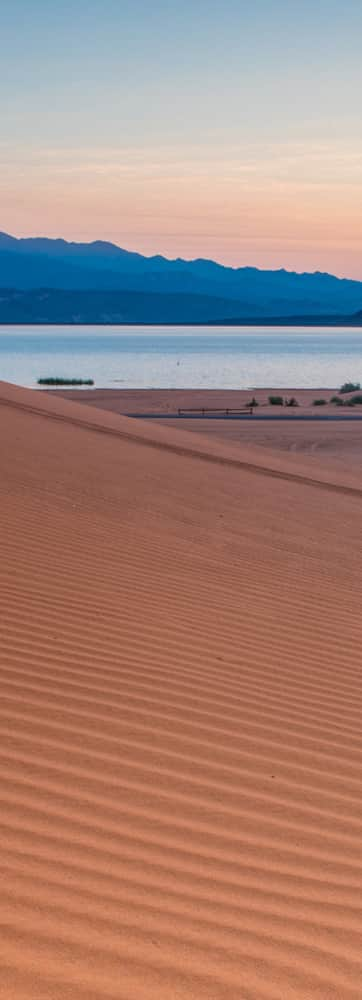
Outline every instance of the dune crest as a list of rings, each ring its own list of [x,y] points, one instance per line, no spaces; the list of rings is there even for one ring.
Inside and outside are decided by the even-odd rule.
[[[0,508],[2,551],[0,570],[1,604],[0,794],[1,808],[0,999],[5,1000],[190,1000],[359,1000],[361,993],[361,876],[362,872],[361,727],[361,492],[358,479],[324,469],[316,476],[316,464],[290,456],[261,456],[261,449],[241,449],[183,431],[139,422],[2,383],[0,387],[1,453]]]

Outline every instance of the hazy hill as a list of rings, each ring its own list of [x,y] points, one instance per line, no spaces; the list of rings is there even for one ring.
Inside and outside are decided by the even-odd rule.
[[[88,291],[133,293],[133,306],[128,294],[127,309],[130,319],[135,319],[140,307],[139,296],[152,293],[152,315],[155,322],[172,306],[176,311],[172,317],[176,322],[196,309],[195,319],[213,320],[236,317],[269,317],[352,314],[362,309],[362,282],[337,278],[325,273],[299,274],[283,270],[269,271],[252,268],[231,268],[206,260],[185,261],[181,259],[169,260],[161,256],[147,257],[127,251],[107,242],[97,241],[89,244],[71,243],[43,238],[19,239],[0,233],[0,289],[47,289],[84,292]],[[174,298],[162,307],[161,298],[166,295]],[[119,300],[119,309],[123,311],[122,296]],[[205,312],[199,317],[199,308]]]
[[[282,315],[278,317],[267,317],[255,312],[251,306],[243,313],[236,314],[235,301],[217,297],[189,294],[156,293],[125,291],[53,289],[0,289],[0,324],[63,324],[94,324],[141,323],[192,324],[203,323],[228,325],[247,323],[251,324],[306,325],[339,325],[362,326],[362,312],[346,315],[338,314]]]
[[[213,298],[201,295],[139,292],[127,291],[52,289],[0,289],[0,323],[33,324],[52,323],[102,324],[133,323],[199,323],[215,321],[214,317],[224,317],[227,322],[232,322],[235,312],[235,303],[222,298]]]

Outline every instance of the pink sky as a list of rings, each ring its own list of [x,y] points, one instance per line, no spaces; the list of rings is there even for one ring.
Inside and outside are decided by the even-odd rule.
[[[27,152],[20,150],[10,163],[3,157],[0,169],[1,188],[4,195],[0,227],[16,236],[41,235],[77,240],[107,239],[132,250],[147,254],[161,253],[169,257],[210,257],[226,264],[297,270],[327,270],[339,275],[362,279],[362,200],[360,196],[362,145],[360,150],[349,156],[342,149],[322,146],[309,147],[288,145],[255,150],[245,156],[241,149],[224,151],[212,146],[206,151],[196,147],[186,154],[177,148],[142,151],[112,149]]]
[[[301,271],[326,270],[342,276],[362,278],[362,203],[358,189],[362,157],[348,164],[343,160],[343,170],[349,173],[349,183],[341,187],[333,152],[321,151],[313,160],[300,150],[241,163],[237,154],[228,162],[214,151],[212,161],[196,155],[188,160],[176,154],[145,158],[130,150],[127,154],[108,149],[97,155],[72,152],[67,156],[50,153],[29,157],[25,170],[21,165],[0,166],[1,189],[5,195],[1,215],[1,228],[15,236],[43,235],[74,240],[106,239],[132,250],[147,254],[161,253],[168,257],[210,257],[226,264],[288,269]],[[328,172],[326,164],[335,164]]]
[[[362,212],[361,61],[362,8],[360,0],[302,0],[227,0],[183,0],[182,4],[164,0],[103,0],[79,0],[75,3],[55,4],[45,0],[11,0],[2,13],[0,176],[0,228],[16,235],[46,235],[78,240],[107,239],[137,251],[187,257],[207,256],[229,264],[307,270],[325,270],[362,280]]]

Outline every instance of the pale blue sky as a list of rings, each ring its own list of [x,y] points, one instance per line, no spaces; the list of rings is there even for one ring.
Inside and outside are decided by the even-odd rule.
[[[135,249],[188,255],[205,254],[235,263],[319,267],[362,276],[361,201],[362,188],[361,67],[362,3],[350,0],[343,5],[332,0],[266,0],[217,2],[213,0],[131,0],[64,0],[58,3],[41,0],[12,0],[0,13],[1,54],[0,81],[2,100],[0,144],[0,180],[4,198],[0,227],[16,233],[45,232],[77,238],[107,237]]]

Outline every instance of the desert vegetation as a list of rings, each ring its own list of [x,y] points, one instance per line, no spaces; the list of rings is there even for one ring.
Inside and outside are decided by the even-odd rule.
[[[348,399],[344,401],[340,396],[336,396],[331,397],[330,402],[336,405],[341,406],[348,406],[352,407],[356,405],[362,405],[362,393],[356,393]],[[316,404],[316,401],[313,402]]]
[[[284,401],[282,396],[274,395],[270,395],[268,398],[269,405],[273,405],[282,406],[284,405]]]
[[[74,378],[70,379],[61,377],[41,377],[43,378],[38,378],[37,383],[38,385],[49,386],[93,386],[95,381],[91,379],[80,379]]]
[[[340,395],[341,394],[346,394],[348,393],[357,391],[361,389],[360,383],[347,382],[343,384],[339,390]]]

